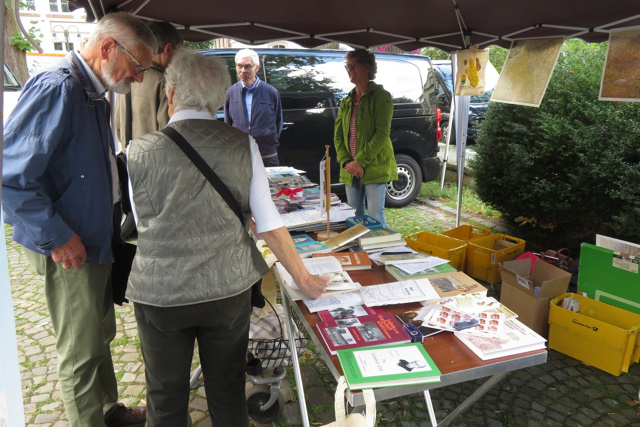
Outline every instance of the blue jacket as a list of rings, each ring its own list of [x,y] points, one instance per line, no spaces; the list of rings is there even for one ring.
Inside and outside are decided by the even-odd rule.
[[[68,242],[74,233],[79,235],[86,249],[88,263],[112,263],[111,240],[114,224],[114,205],[109,150],[114,148],[109,121],[110,107],[103,95],[98,93],[76,55],[71,52],[86,84],[86,89],[66,59],[55,69],[38,74],[27,82],[20,99],[4,127],[2,202],[5,222],[14,225],[14,240],[31,250],[49,256],[50,251]]]
[[[283,122],[282,106],[278,91],[272,86],[258,79],[257,85],[253,90],[253,98],[251,110],[251,123],[248,122],[245,104],[242,94],[243,84],[239,81],[227,89],[224,108],[224,114],[226,123],[253,136],[263,157],[277,153],[277,149],[279,145],[279,137],[282,130]]]

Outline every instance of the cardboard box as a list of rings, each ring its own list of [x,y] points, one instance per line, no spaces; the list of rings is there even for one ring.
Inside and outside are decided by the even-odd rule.
[[[589,297],[635,313],[640,314],[640,276],[637,257],[627,257],[613,250],[589,244],[583,243],[581,247],[578,281],[578,290],[584,293]]]
[[[499,266],[502,279],[500,302],[518,314],[518,319],[543,337],[548,337],[549,326],[548,324],[550,300],[566,292],[571,278],[571,274],[559,268],[540,260],[535,261],[532,272],[530,267],[531,259],[519,259],[521,260],[505,261]]]
[[[614,375],[619,375],[623,372],[628,372],[631,364],[640,360],[640,343],[638,335],[640,330],[640,314],[633,313],[583,296],[571,293],[565,293],[551,300],[549,320],[550,324],[549,341],[549,348],[555,350]],[[567,297],[571,297],[579,301],[579,312],[573,312],[562,307],[563,301]]]

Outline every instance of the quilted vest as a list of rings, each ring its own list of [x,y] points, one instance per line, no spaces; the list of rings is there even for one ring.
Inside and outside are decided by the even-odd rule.
[[[180,306],[217,300],[237,295],[249,289],[268,269],[250,236],[237,217],[198,169],[168,137],[158,131],[133,141],[129,151],[128,162],[133,198],[138,219],[138,248],[129,279],[127,298],[135,302],[156,306]],[[212,168],[239,202],[247,225],[250,221],[249,192],[252,170],[249,140],[246,134],[219,121],[194,119],[175,122],[170,125],[184,136]]]

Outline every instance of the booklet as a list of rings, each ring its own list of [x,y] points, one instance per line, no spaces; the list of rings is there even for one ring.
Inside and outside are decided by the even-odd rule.
[[[430,284],[428,279],[416,279],[370,286],[361,287],[360,292],[366,305],[371,307],[376,306],[407,303],[434,300],[441,298],[435,290]]]
[[[429,383],[440,382],[441,373],[421,343],[409,343],[399,345],[357,348],[353,349],[338,350],[337,355],[349,389],[353,390]]]
[[[330,278],[328,287],[324,295],[357,291],[358,287],[351,279],[347,272],[343,270],[338,260],[332,257],[323,257],[319,258],[312,258],[302,259],[309,273]],[[286,292],[293,301],[305,299],[306,298],[291,276],[280,262],[275,262],[274,269],[276,276],[281,284],[285,286]]]

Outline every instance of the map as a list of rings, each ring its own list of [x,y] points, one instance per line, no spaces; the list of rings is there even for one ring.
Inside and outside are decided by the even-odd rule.
[[[561,49],[563,38],[549,38],[545,39],[522,40],[513,42],[499,79],[491,99],[493,101],[539,107],[547,87]]]
[[[640,66],[640,29],[635,28],[615,31],[613,29],[610,35],[609,44],[601,85],[599,99],[611,101],[640,101],[640,79],[638,75],[638,70]]]

